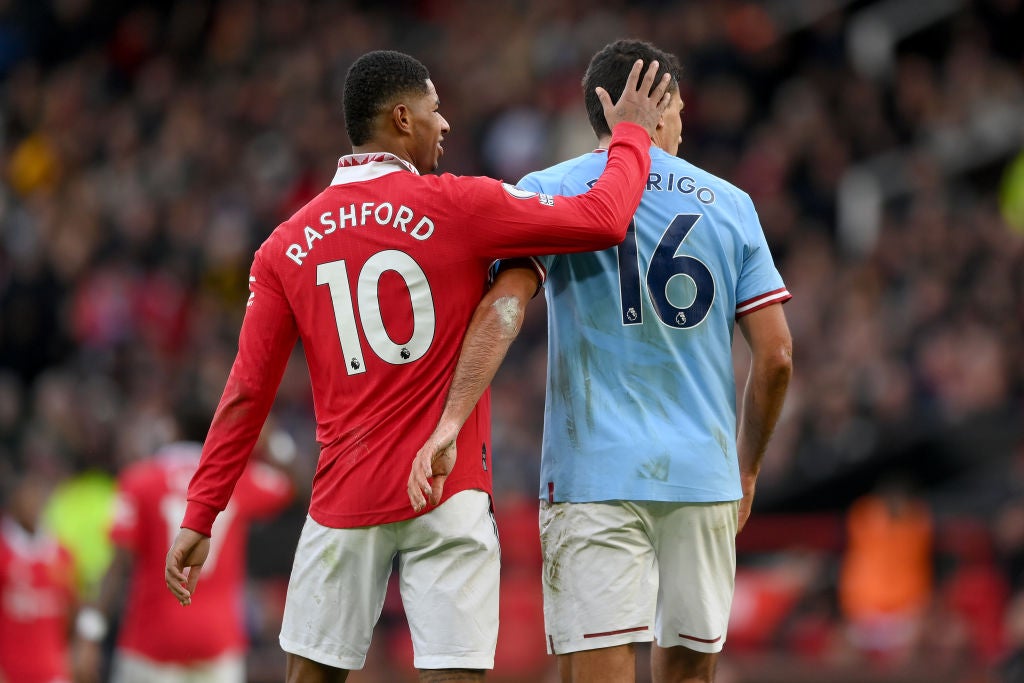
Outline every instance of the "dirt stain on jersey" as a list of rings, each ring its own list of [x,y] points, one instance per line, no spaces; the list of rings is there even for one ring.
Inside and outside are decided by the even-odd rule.
[[[552,386],[555,400],[560,400],[564,408],[566,431],[566,435],[572,447],[578,449],[579,445],[575,414],[572,409],[572,396],[576,374],[580,369],[576,366],[575,357],[571,354],[562,354],[557,360],[552,375]]]
[[[722,451],[723,455],[728,459],[729,453],[729,445],[725,434],[720,429],[716,428],[713,431],[713,437]]]
[[[645,479],[652,479],[660,481],[667,481],[670,468],[670,459],[668,455],[661,455],[652,458],[641,464],[638,468],[638,477]]]

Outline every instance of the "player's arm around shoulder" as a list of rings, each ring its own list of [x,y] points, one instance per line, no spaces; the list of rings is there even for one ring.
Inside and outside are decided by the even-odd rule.
[[[740,506],[738,527],[740,531],[750,514],[757,479],[764,454],[782,409],[793,368],[791,336],[781,303],[775,303],[754,311],[736,320],[751,350],[751,364],[742,403],[737,444],[743,497]]]

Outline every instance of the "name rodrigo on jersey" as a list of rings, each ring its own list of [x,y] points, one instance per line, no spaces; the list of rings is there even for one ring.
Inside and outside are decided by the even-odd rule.
[[[413,210],[404,205],[398,205],[397,209],[389,202],[365,202],[358,205],[353,203],[346,207],[340,207],[336,211],[327,211],[321,214],[319,224],[324,229],[318,230],[307,225],[304,229],[305,249],[301,244],[293,243],[286,248],[285,255],[298,265],[301,266],[318,241],[340,229],[363,226],[370,224],[398,229],[415,239],[421,241],[428,239],[434,232],[434,222],[427,216],[421,216],[417,221]]]
[[[697,185],[694,178],[687,176],[677,176],[673,173],[669,173],[665,176],[656,172],[650,172],[645,188],[647,192],[655,191],[659,192],[672,191],[684,194],[695,194],[697,200],[706,205],[714,204],[716,199],[713,190],[707,187]],[[587,183],[588,187],[592,188],[599,180],[595,178]]]

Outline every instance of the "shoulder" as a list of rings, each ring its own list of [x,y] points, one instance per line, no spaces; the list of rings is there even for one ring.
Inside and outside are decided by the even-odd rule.
[[[577,180],[585,184],[599,175],[607,160],[607,154],[590,152],[528,174],[519,181],[518,186],[525,188],[537,188],[557,194],[561,194],[560,189],[567,183]]]
[[[408,196],[408,205],[413,208],[437,213],[460,208],[459,200],[492,193],[502,184],[499,180],[484,176],[461,175],[444,173],[423,175],[401,174],[407,176],[402,181],[409,190],[415,189],[415,194]]]
[[[728,196],[731,200],[750,202],[749,195],[744,191],[730,182],[688,161],[684,158],[673,156],[661,149],[652,147],[652,170],[670,171],[691,179],[698,185],[712,189],[719,196]]]
[[[749,236],[761,230],[760,223],[754,203],[748,193],[730,182],[699,167],[682,158],[672,156],[659,149],[652,149],[652,169],[648,189],[655,183],[655,189],[668,189],[669,184],[676,192],[666,192],[665,195],[684,194],[696,200],[702,208],[702,212],[713,215],[736,227],[739,231]],[[662,193],[653,193],[656,197]]]

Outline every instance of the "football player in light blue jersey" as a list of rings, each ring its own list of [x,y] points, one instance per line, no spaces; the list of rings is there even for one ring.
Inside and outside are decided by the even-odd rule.
[[[791,340],[781,304],[791,298],[774,264],[750,196],[730,184],[675,156],[681,140],[683,102],[678,91],[678,60],[645,42],[617,41],[595,54],[583,82],[588,115],[602,146],[611,138],[594,87],[620,94],[633,61],[655,59],[673,76],[672,101],[653,137],[652,164],[647,189],[622,244],[604,251],[533,259],[533,272],[521,263],[505,264],[471,324],[440,424],[415,461],[408,490],[414,507],[437,501],[459,427],[493,375],[520,325],[524,306],[542,280],[548,301],[549,344],[540,494],[546,638],[565,682],[634,681],[634,643],[655,640],[651,668],[655,681],[713,681],[717,656],[725,641],[735,577],[735,536],[748,518],[761,461],[783,403],[791,371]],[[603,170],[608,155],[600,149],[525,177],[518,187],[544,196],[584,193]],[[737,323],[753,355],[738,424],[732,354],[733,332]]]

